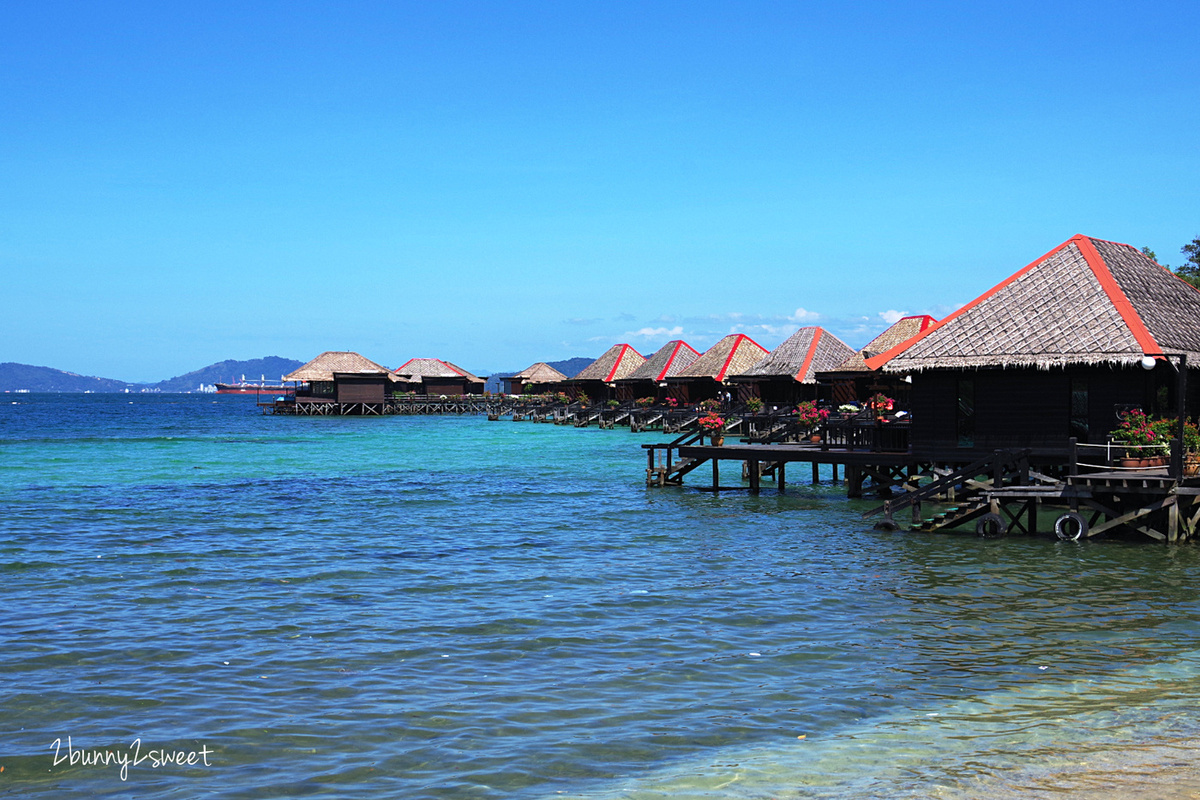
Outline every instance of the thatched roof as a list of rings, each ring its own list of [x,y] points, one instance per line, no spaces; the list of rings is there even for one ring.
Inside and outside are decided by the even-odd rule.
[[[844,362],[854,351],[837,337],[820,327],[806,327],[800,329],[752,367],[732,375],[735,379],[791,378],[801,383],[815,383],[815,372],[827,371]]]
[[[745,334],[730,334],[723,338],[706,351],[687,368],[674,377],[678,380],[705,377],[724,382],[726,376],[745,372],[764,358],[769,353]]]
[[[600,357],[574,376],[571,380],[593,380],[602,381],[607,383],[624,378],[645,363],[646,359],[642,356],[631,346],[627,344],[618,344],[611,347]]]
[[[913,339],[865,362],[892,373],[942,368],[1015,367],[1051,368],[1075,364],[1135,364],[1145,356],[1184,352],[1193,360],[1200,359],[1200,292],[1132,246],[1081,236],[1073,237]]]
[[[484,382],[482,379],[451,363],[443,360],[431,358],[412,358],[393,372],[403,378],[412,382],[418,382],[424,378],[447,378],[462,377],[471,382]]]
[[[349,374],[378,374],[391,375],[388,369],[356,353],[348,351],[327,351],[285,376],[283,381],[320,382],[334,381],[334,373]]]
[[[664,345],[624,379],[629,381],[646,380],[658,382],[678,374],[688,368],[701,354],[682,340],[672,340]]]
[[[534,384],[557,383],[568,379],[563,373],[543,362],[539,362],[512,376],[503,376],[507,380],[519,380],[527,384]]]
[[[866,365],[866,359],[874,357],[908,341],[936,323],[936,319],[927,315],[917,315],[902,318],[878,335],[860,351],[854,354],[832,371],[837,372],[868,372],[872,370]]]

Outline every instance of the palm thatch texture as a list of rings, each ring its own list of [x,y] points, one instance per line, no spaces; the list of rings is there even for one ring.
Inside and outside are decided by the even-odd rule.
[[[538,362],[512,376],[504,376],[503,380],[517,380],[526,384],[539,384],[556,383],[566,380],[567,376],[544,362]]]
[[[709,378],[722,383],[728,376],[746,372],[768,355],[768,351],[744,334],[730,334],[720,340],[706,351],[689,366],[673,377],[677,380],[684,380],[696,378]]]
[[[699,358],[700,353],[682,340],[673,340],[668,342],[653,354],[640,366],[623,379],[629,381],[648,381],[659,382],[679,374]]]
[[[327,351],[285,376],[284,381],[311,382],[332,382],[335,374],[383,374],[393,379],[390,370],[354,352],[348,351]]]
[[[1147,356],[1158,357],[1166,353],[1186,353],[1193,364],[1200,358],[1200,292],[1132,246],[1078,235],[1042,256],[984,294],[910,340],[866,361],[868,367],[889,372],[917,372],[934,368],[1035,367],[1042,369],[1072,365],[1133,365]]]
[[[605,353],[573,377],[573,381],[598,381],[606,383],[611,383],[627,376],[645,363],[646,359],[642,356],[631,346],[627,344],[617,344],[608,349]]]
[[[447,393],[481,393],[485,384],[484,380],[448,361],[432,358],[412,358],[394,371],[397,376],[410,390],[428,392],[433,391]]]
[[[393,371],[399,376],[410,379],[431,378],[451,378],[462,377],[474,382],[480,382],[482,379],[451,363],[443,360],[432,358],[413,358]]]
[[[855,353],[831,371],[836,372],[870,372],[865,359],[877,356],[906,342],[919,334],[937,322],[933,317],[926,315],[916,315],[902,318],[893,324],[868,343],[862,350]]]
[[[826,371],[846,361],[854,353],[853,349],[832,334],[820,327],[801,328],[753,366],[746,370],[733,374],[737,379],[789,378],[801,383],[816,384],[815,373]]]

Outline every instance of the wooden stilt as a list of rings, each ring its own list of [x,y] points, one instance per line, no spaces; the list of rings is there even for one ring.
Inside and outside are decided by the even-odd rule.
[[[780,462],[777,467],[776,473],[777,475],[777,485],[780,493],[784,493],[785,483],[785,470],[786,462]]]
[[[749,490],[752,495],[757,495],[760,491],[760,462],[756,460],[751,460],[748,462],[749,468]]]
[[[853,499],[862,498],[862,492],[863,474],[862,469],[858,466],[847,465],[846,471],[847,493],[847,497]]]
[[[712,460],[712,486],[714,493],[719,487],[719,460],[715,456]]]
[[[819,465],[815,460],[812,464],[812,484],[817,486],[820,482],[819,469]]]

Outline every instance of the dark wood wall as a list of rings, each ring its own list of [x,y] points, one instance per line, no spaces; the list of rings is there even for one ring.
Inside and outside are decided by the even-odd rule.
[[[335,380],[337,401],[341,403],[360,403],[383,404],[387,381],[386,376],[362,375],[337,375]]]
[[[1140,368],[1084,367],[1045,370],[1029,369],[991,369],[952,371],[933,371],[913,375],[910,408],[912,415],[911,439],[913,452],[933,454],[948,451],[976,451],[982,453],[1009,447],[1064,450],[1072,434],[1082,442],[1103,443],[1108,433],[1119,425],[1117,411],[1134,405],[1159,416],[1175,416],[1178,373],[1168,365],[1162,364],[1149,371]],[[973,431],[961,431],[960,395],[968,381],[974,408]],[[1200,387],[1191,387],[1200,376],[1189,370],[1189,411],[1196,416],[1195,398],[1200,398]],[[1086,407],[1080,402],[1086,395]],[[1073,390],[1076,400],[1072,410]]]

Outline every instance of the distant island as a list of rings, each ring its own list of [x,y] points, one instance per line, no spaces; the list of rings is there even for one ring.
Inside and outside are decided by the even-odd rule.
[[[63,392],[67,393],[160,392],[198,392],[219,382],[236,382],[244,375],[249,379],[257,379],[261,376],[277,379],[301,366],[305,362],[274,356],[248,360],[227,360],[178,376],[154,383],[134,383],[93,376],[86,376],[42,366],[36,366],[8,362],[0,364],[0,392]]]
[[[306,362],[275,356],[247,360],[226,360],[174,377],[155,383],[134,383],[94,376],[85,376],[48,367],[6,362],[0,364],[0,392],[62,393],[84,393],[153,392],[176,393],[205,391],[217,383],[238,382],[244,375],[247,380],[255,380],[264,377],[269,381],[276,380],[302,366]],[[595,359],[580,357],[548,363],[565,375],[573,376],[590,364]],[[524,367],[495,375],[511,375]],[[500,391],[498,378],[496,388],[488,386],[490,391]]]

